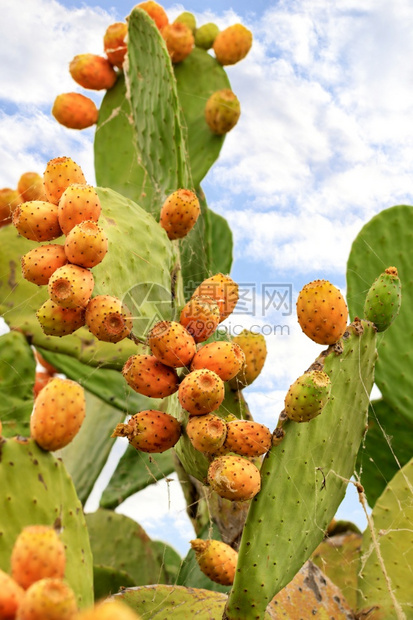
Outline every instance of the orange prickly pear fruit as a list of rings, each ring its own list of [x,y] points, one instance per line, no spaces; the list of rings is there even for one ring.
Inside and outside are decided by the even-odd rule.
[[[107,90],[113,87],[117,78],[117,74],[112,65],[107,58],[93,54],[86,53],[75,56],[70,63],[69,68],[70,73],[73,79],[84,88],[95,90]]]
[[[33,389],[34,398],[36,398],[38,394],[53,377],[52,375],[51,375],[47,372],[36,372],[35,377],[35,381]]]
[[[179,387],[178,394],[178,398],[182,407],[192,415],[202,415],[217,410],[224,399],[225,394],[224,383],[217,374],[207,369],[193,370],[183,379]]]
[[[232,65],[243,59],[248,53],[251,48],[253,39],[251,31],[241,24],[238,23],[233,25],[218,33],[213,44],[213,48],[217,61],[222,65]]]
[[[194,339],[182,325],[174,321],[160,321],[153,327],[148,336],[148,343],[152,354],[165,365],[177,368],[189,365],[196,352],[196,344]]]
[[[185,24],[181,22],[168,24],[162,29],[161,33],[166,45],[170,57],[173,64],[181,63],[191,52],[194,46],[194,36],[190,28]]]
[[[218,304],[220,311],[220,322],[224,321],[233,311],[238,301],[238,285],[227,275],[219,273],[206,279],[197,287],[192,296],[208,296],[213,298]]]
[[[47,201],[47,197],[44,190],[42,176],[35,172],[27,172],[22,174],[17,185],[17,190],[21,197],[21,202],[26,202],[36,200]]]
[[[149,453],[162,453],[175,445],[179,439],[181,434],[181,425],[178,420],[169,414],[158,410],[147,410],[136,414],[125,424],[118,424],[113,432],[112,437],[127,437],[132,446],[138,450]]]
[[[128,32],[128,25],[124,22],[117,22],[108,26],[103,38],[104,50],[110,63],[115,67],[122,68],[127,49],[127,44],[126,39]]]
[[[86,185],[86,181],[83,173],[80,167],[70,157],[59,157],[51,160],[47,163],[46,168],[43,174],[43,182],[47,200],[57,205],[64,191],[71,185],[75,184],[82,185]],[[89,220],[94,218],[85,218]],[[67,233],[63,230],[65,234]]]
[[[272,432],[264,425],[254,421],[244,420],[232,420],[227,423],[227,433],[225,441],[223,445],[217,454],[226,454],[230,452],[247,457],[257,457],[263,455],[270,449],[272,441]]]
[[[33,525],[24,528],[18,536],[14,544],[11,556],[11,571],[14,580],[26,590],[34,582],[47,577],[50,578],[54,577],[63,578],[65,573],[66,561],[65,548],[58,534],[54,528],[44,525]]]
[[[163,7],[153,0],[149,0],[136,5],[135,7],[143,10],[154,20],[157,27],[161,32],[169,22],[168,17]]]
[[[212,454],[216,452],[223,444],[225,440],[227,431],[227,425],[225,421],[215,414],[210,413],[205,415],[195,416],[191,416],[186,427],[186,432],[191,442],[195,449],[203,453]]]
[[[92,294],[94,286],[94,279],[92,273],[87,269],[71,264],[67,264],[55,270],[49,280],[48,287],[49,296],[54,302],[64,308],[70,308],[87,307]]]
[[[116,297],[108,295],[99,295],[90,300],[86,308],[85,320],[90,332],[97,338],[102,341],[115,343],[120,341],[127,337],[131,333],[132,327],[132,322],[131,313],[127,307],[121,300]]]
[[[68,128],[80,130],[88,128],[97,123],[99,111],[93,100],[79,93],[73,92],[59,94],[55,99],[52,108],[52,114],[59,123]]]
[[[75,308],[63,308],[55,303],[49,298],[39,309],[36,314],[38,320],[42,328],[43,332],[47,335],[61,337],[72,333],[81,327],[85,325],[85,308],[81,307]]]
[[[261,372],[266,359],[267,353],[265,338],[262,334],[255,333],[248,330],[244,330],[237,336],[233,337],[232,342],[238,344],[244,352],[245,358],[245,363],[235,377],[229,383],[232,389],[241,389],[252,383],[258,376]]]
[[[205,120],[212,132],[217,135],[223,135],[229,132],[237,123],[241,113],[240,102],[231,89],[223,89],[213,93],[206,102],[205,111]]]
[[[54,377],[47,384],[38,394],[30,421],[31,437],[45,450],[54,451],[62,448],[72,441],[82,425],[85,415],[85,397],[83,388],[77,383],[71,380]]]
[[[75,183],[67,187],[62,194],[58,206],[58,215],[60,225],[64,234],[67,236],[74,226],[84,221],[89,221],[98,222],[101,212],[101,205],[100,200],[96,191],[93,187],[88,185]]]
[[[197,352],[194,357],[191,364],[191,370],[206,368],[215,372],[224,382],[229,380],[236,376],[243,366],[245,362],[245,354],[238,344],[231,342],[218,341],[203,345]]]
[[[61,236],[62,232],[59,224],[57,206],[53,203],[42,201],[31,201],[19,204],[13,212],[12,219],[14,225],[20,234],[24,237],[31,240],[40,242],[53,240]]]
[[[68,234],[65,243],[64,250],[68,260],[73,264],[86,268],[92,268],[101,262],[107,253],[108,247],[108,239],[106,233],[93,221],[88,220],[80,223],[73,227]]]
[[[45,578],[35,582],[29,587],[17,612],[16,620],[72,620],[77,611],[76,597],[73,591],[66,582],[59,578]]]
[[[202,342],[208,339],[215,331],[220,321],[220,312],[219,307],[216,301],[210,297],[206,296],[193,296],[184,307],[181,312],[179,321],[193,337],[196,343]]]
[[[346,302],[338,289],[328,281],[324,280],[315,280],[304,286],[299,295],[297,301],[297,311],[298,321],[303,332],[311,339],[319,344],[327,345],[334,344],[343,336],[347,326],[348,312]]]
[[[161,363],[156,357],[149,355],[134,355],[127,360],[123,368],[122,373],[130,387],[140,394],[154,398],[164,398],[174,393],[178,390],[179,383],[177,374],[175,369]]]
[[[2,188],[0,191],[0,228],[12,222],[12,214],[15,209],[22,201],[21,197],[18,191],[10,188]]]
[[[330,378],[324,371],[314,370],[305,373],[300,377],[291,385],[285,398],[285,412],[288,417],[297,422],[307,422],[319,415],[329,399],[331,391],[331,382]]]
[[[11,577],[6,573],[0,569],[0,620],[14,620],[17,612],[25,593],[23,588]]]
[[[258,468],[248,459],[237,455],[229,454],[215,458],[209,466],[207,478],[208,483],[211,487],[220,497],[235,501],[243,501],[251,499],[258,493],[261,487],[261,477]]]
[[[30,282],[39,285],[44,285],[48,284],[50,277],[58,268],[67,264],[68,260],[66,256],[64,246],[57,244],[46,244],[34,248],[21,257],[22,274],[24,278]]]
[[[139,620],[142,617],[137,614],[126,604],[120,600],[110,599],[97,604],[93,608],[77,613],[73,620]]]
[[[200,214],[200,205],[197,197],[195,193],[188,189],[179,189],[167,197],[161,208],[160,217],[160,224],[164,229],[171,240],[182,238],[188,234],[195,224]]]
[[[208,540],[196,539],[190,541],[191,547],[195,552],[196,559],[201,571],[214,582],[227,586],[232,585],[235,575],[236,567],[238,559],[238,553],[231,547],[227,544],[221,541],[210,539]]]

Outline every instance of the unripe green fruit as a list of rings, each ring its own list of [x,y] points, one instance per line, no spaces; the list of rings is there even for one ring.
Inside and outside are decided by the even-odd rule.
[[[216,38],[219,33],[219,29],[217,25],[213,23],[207,23],[195,30],[195,46],[199,47],[205,50],[211,49]]]
[[[285,412],[288,418],[297,422],[303,422],[310,421],[321,413],[330,396],[331,388],[331,381],[328,375],[322,371],[314,370],[305,373],[292,384],[289,389],[285,399]]]
[[[237,123],[241,113],[240,102],[234,93],[229,89],[225,89],[215,92],[211,95],[206,104],[205,111],[205,119],[212,132],[217,135],[223,135],[229,132]]]
[[[187,11],[185,11],[179,15],[174,21],[173,23],[182,23],[184,24],[194,33],[196,29],[196,20],[195,16],[191,13]]]
[[[365,301],[364,310],[364,315],[366,319],[374,323],[379,332],[385,331],[392,323],[399,313],[401,302],[401,284],[396,267],[389,267],[377,278],[369,290]]]

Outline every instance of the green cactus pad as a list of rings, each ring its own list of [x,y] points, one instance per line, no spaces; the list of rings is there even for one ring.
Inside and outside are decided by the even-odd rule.
[[[62,462],[50,453],[43,451],[33,440],[3,439],[0,443],[0,486],[3,496],[2,509],[0,513],[0,568],[9,573],[11,551],[17,537],[24,527],[35,524],[52,525],[57,524],[62,528],[61,537],[66,549],[66,578],[75,593],[80,607],[90,606],[93,602],[93,580],[92,557],[87,530],[81,504],[77,496],[71,479]]]
[[[375,281],[367,294],[364,306],[364,318],[374,323],[378,331],[381,332],[389,328],[399,313],[401,302],[401,283],[397,273],[397,269],[391,267],[385,270]]]
[[[292,578],[321,541],[325,532],[345,494],[346,484],[354,470],[355,461],[366,423],[369,394],[373,384],[374,363],[376,358],[376,331],[367,321],[349,327],[348,333],[344,336],[342,352],[334,346],[330,347],[326,356],[321,355],[313,367],[322,369],[330,376],[332,383],[331,395],[322,414],[307,424],[298,424],[287,420],[284,426],[285,434],[283,441],[268,452],[261,469],[262,489],[251,503],[239,550],[239,560],[234,585],[229,597],[227,612],[228,618],[262,618],[267,604]]]
[[[209,223],[210,262],[210,272],[213,274],[220,273],[229,274],[231,269],[233,257],[232,255],[233,247],[233,235],[226,219],[209,209],[208,213]]]
[[[110,566],[95,565],[93,566],[94,588],[94,597],[95,601],[99,601],[109,596],[117,593],[122,588],[134,587],[135,583],[130,575],[124,571],[117,570]]]
[[[358,587],[358,610],[367,609],[378,605],[377,618],[413,618],[413,612],[411,578],[413,567],[413,541],[412,534],[413,512],[412,494],[413,480],[413,458],[393,478],[377,501],[371,515],[376,539],[385,569],[387,580],[384,576],[369,527],[365,531],[363,535],[361,566]],[[389,587],[393,593],[393,597],[390,596]]]
[[[175,584],[182,564],[182,559],[175,549],[162,541],[152,541],[152,546],[156,553],[157,553],[158,559],[164,570],[166,578],[166,583],[171,585]]]

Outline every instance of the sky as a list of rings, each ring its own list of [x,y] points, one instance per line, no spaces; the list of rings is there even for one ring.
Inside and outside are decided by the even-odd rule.
[[[228,135],[220,156],[202,184],[210,207],[227,218],[234,233],[235,249],[232,276],[249,295],[250,313],[240,313],[231,318],[233,325],[279,327],[278,331],[267,337],[268,359],[262,374],[247,391],[250,407],[256,420],[274,427],[288,386],[304,371],[323,348],[306,339],[297,324],[293,302],[304,284],[316,278],[328,279],[345,292],[346,263],[353,239],[373,215],[394,204],[412,204],[413,184],[413,38],[413,5],[410,0],[339,0],[301,0],[238,2],[209,1],[189,0],[186,4],[163,3],[171,21],[183,10],[193,11],[199,25],[213,20],[221,28],[240,21],[253,32],[254,44],[246,59],[226,69],[233,88],[241,103],[241,121]],[[63,92],[84,92],[72,79],[67,68],[71,59],[80,52],[103,53],[102,35],[109,24],[124,20],[134,3],[105,1],[1,0],[0,45],[0,187],[15,187],[22,172],[33,170],[42,173],[49,159],[66,154],[80,164],[89,183],[93,184],[93,128],[80,132],[60,127],[50,113],[55,96]],[[191,533],[177,481],[161,483],[124,503],[123,512],[137,518],[153,537],[166,535],[184,553]],[[265,303],[264,284],[281,291],[291,290],[291,313]],[[364,526],[364,517],[351,487],[338,515]],[[102,94],[87,92],[99,105]],[[97,506],[98,488],[88,507]]]

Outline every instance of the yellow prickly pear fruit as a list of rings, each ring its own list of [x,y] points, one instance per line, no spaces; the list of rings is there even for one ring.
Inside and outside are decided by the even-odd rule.
[[[66,582],[61,579],[55,578],[47,578],[34,582],[28,589],[19,608],[16,616],[16,620],[72,620],[77,611],[76,597],[73,591]]]
[[[181,425],[178,420],[168,413],[156,410],[146,410],[133,415],[126,424],[122,423],[117,425],[111,437],[127,437],[130,444],[137,450],[148,453],[161,453],[169,449],[175,445],[179,439],[181,434]]]
[[[86,53],[75,56],[70,63],[69,68],[70,73],[73,79],[84,88],[95,90],[107,90],[113,87],[117,79],[117,74],[112,65],[107,58],[94,54]]]
[[[92,268],[101,262],[107,253],[108,247],[108,239],[106,233],[94,221],[86,220],[73,227],[68,234],[65,242],[64,251],[70,263],[86,268]]]
[[[55,271],[60,267],[64,265],[68,262],[63,245],[55,244],[46,244],[34,248],[21,257],[22,274],[24,278],[30,282],[39,285],[44,285],[48,284],[50,278]]]
[[[132,330],[132,323],[131,312],[123,302],[118,297],[107,295],[98,295],[90,300],[86,308],[85,320],[90,332],[97,338],[102,341],[116,343],[129,336]]]
[[[49,299],[37,311],[36,316],[42,328],[43,332],[47,335],[61,337],[72,333],[81,327],[85,325],[85,308],[81,307],[73,308],[63,308]]]
[[[26,202],[36,200],[48,201],[44,189],[43,184],[43,180],[41,175],[35,172],[27,172],[22,174],[18,182],[17,186],[17,190],[21,196],[22,202]]]
[[[253,498],[259,491],[261,487],[261,477],[258,468],[248,459],[237,455],[229,454],[215,458],[209,466],[207,478],[208,483],[215,492],[223,498],[235,501],[245,501]]]
[[[213,581],[222,585],[232,585],[234,580],[236,567],[238,559],[238,554],[234,549],[224,542],[210,539],[208,540],[197,539],[190,541],[192,548],[195,552],[196,559],[202,572]]]
[[[193,359],[191,365],[191,370],[206,368],[215,372],[224,382],[234,378],[241,369],[245,361],[245,356],[243,351],[238,344],[231,342],[222,342],[218,341],[204,345],[198,350]]]
[[[18,609],[24,597],[24,589],[9,575],[0,569],[0,620],[14,620]]]
[[[217,135],[223,135],[229,132],[238,122],[241,112],[240,102],[231,89],[223,89],[213,93],[207,101],[205,108],[205,120],[212,132]]]
[[[219,273],[206,279],[197,287],[192,296],[209,296],[217,302],[220,312],[220,322],[224,321],[233,311],[238,301],[238,285],[227,275]]]
[[[13,224],[21,235],[29,240],[41,242],[54,240],[62,234],[58,219],[58,213],[57,206],[51,202],[39,201],[32,201],[19,204],[14,210],[12,217]]]
[[[253,458],[263,455],[270,449],[272,441],[272,435],[270,430],[264,425],[254,421],[246,420],[232,420],[227,423],[227,433],[225,441],[220,450],[215,454],[226,454],[230,452],[240,455]]]
[[[186,24],[179,22],[176,23],[168,24],[161,31],[162,36],[165,41],[167,49],[173,64],[181,63],[191,52],[194,46],[194,37],[192,31]]]
[[[86,185],[86,181],[83,173],[79,165],[74,162],[70,157],[59,157],[51,160],[47,163],[46,168],[43,174],[43,182],[46,195],[48,201],[54,204],[58,204],[63,193],[69,186],[75,184]],[[85,218],[89,220],[94,218]],[[66,234],[65,230],[62,231]]]
[[[48,290],[50,298],[57,304],[64,308],[70,308],[74,309],[87,306],[91,297],[94,286],[94,279],[92,274],[89,270],[70,263],[56,269],[50,278],[48,284]]]
[[[118,68],[122,68],[127,49],[127,44],[126,39],[128,32],[128,25],[124,22],[117,22],[110,25],[109,26],[106,31],[103,39],[104,49],[110,63]]]
[[[135,613],[128,605],[117,599],[110,599],[97,604],[93,608],[78,613],[72,620],[140,620],[141,616]]]
[[[255,333],[248,330],[243,330],[239,335],[233,337],[232,342],[238,344],[245,354],[245,364],[239,372],[229,383],[232,389],[241,389],[251,384],[260,374],[264,365],[266,359],[267,353],[265,338],[262,334]]]
[[[66,187],[60,197],[58,208],[58,213],[59,223],[64,234],[67,236],[74,226],[82,222],[87,221],[98,222],[101,212],[101,205],[99,197],[95,189],[91,186],[84,184],[74,183]]]
[[[213,44],[213,47],[217,61],[222,65],[232,65],[243,59],[248,53],[252,45],[252,39],[253,39],[251,31],[241,24],[238,23],[231,26],[220,32],[216,37]]]
[[[169,239],[173,240],[183,238],[188,234],[195,224],[201,212],[199,201],[195,193],[188,189],[179,189],[167,197],[162,206],[160,214],[160,224],[167,234]]]
[[[193,296],[184,307],[181,312],[179,321],[193,337],[196,343],[204,342],[214,333],[220,321],[220,313],[218,305],[211,297],[205,296]]]
[[[21,204],[22,200],[20,195],[18,191],[10,188],[2,188],[0,191],[0,228],[12,222],[12,215],[17,206]]]
[[[123,375],[130,387],[140,394],[153,398],[164,398],[176,392],[179,386],[179,382],[176,370],[169,366],[162,364],[156,357],[149,355],[132,355],[126,362],[122,370]]]
[[[134,7],[145,11],[154,21],[158,29],[162,31],[165,26],[169,23],[168,17],[163,7],[156,2],[152,0],[148,0],[137,5]]]
[[[191,442],[195,449],[201,452],[209,454],[214,454],[223,444],[225,440],[227,432],[227,425],[225,421],[215,414],[210,413],[205,415],[195,416],[191,416],[186,427],[186,432]]]
[[[217,374],[207,369],[193,370],[183,379],[179,387],[178,394],[179,401],[182,407],[192,415],[201,415],[212,412],[219,408],[224,399],[225,393],[224,383]]]
[[[55,99],[52,108],[52,114],[59,123],[68,128],[80,130],[88,128],[97,123],[99,111],[93,100],[79,93],[73,92],[59,94]]]
[[[160,321],[153,327],[148,336],[148,343],[152,353],[158,360],[164,364],[175,368],[188,366],[192,360],[196,352],[196,344],[194,339],[184,327],[183,325],[174,321]]]
[[[348,312],[346,302],[338,289],[328,281],[324,280],[315,280],[304,286],[300,292],[296,303],[298,321],[304,333],[312,340],[319,344],[327,345],[334,344],[343,336],[347,326]]]

